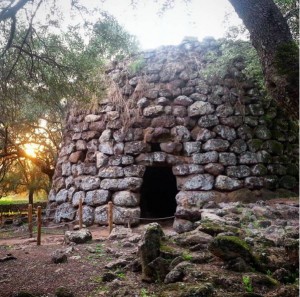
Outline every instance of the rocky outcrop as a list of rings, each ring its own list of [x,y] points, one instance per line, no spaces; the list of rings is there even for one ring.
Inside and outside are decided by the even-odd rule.
[[[175,230],[180,232],[192,230],[194,223],[202,217],[201,207],[209,201],[232,201],[238,197],[245,197],[249,202],[263,199],[267,196],[282,196],[283,192],[297,189],[298,165],[298,134],[297,129],[270,100],[265,99],[253,82],[243,75],[244,63],[236,58],[223,77],[206,77],[203,73],[212,62],[209,57],[209,53],[222,54],[220,46],[215,40],[207,39],[201,43],[193,40],[187,40],[178,46],[163,47],[155,51],[144,52],[137,56],[109,67],[107,71],[108,90],[107,95],[94,110],[73,110],[69,113],[63,141],[49,198],[50,208],[56,209],[55,221],[74,220],[80,197],[84,201],[84,221],[86,225],[107,223],[106,205],[109,200],[115,205],[114,224],[138,224],[141,212],[140,207],[141,200],[140,193],[146,166],[162,166],[171,167],[177,183],[178,193],[176,197],[177,206],[174,225]],[[284,192],[287,196],[294,195],[290,192]]]

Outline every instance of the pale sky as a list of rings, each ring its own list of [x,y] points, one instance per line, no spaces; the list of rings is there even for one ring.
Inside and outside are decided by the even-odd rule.
[[[167,10],[161,17],[158,13],[165,0],[80,0],[78,1],[90,9],[98,7],[113,15],[126,30],[137,37],[143,50],[156,48],[162,45],[172,45],[179,44],[185,36],[197,37],[200,41],[207,36],[212,36],[216,38],[223,37],[229,24],[224,22],[226,14],[230,14],[228,20],[231,25],[240,25],[241,21],[234,11],[228,0],[175,0],[174,8]],[[81,19],[79,15],[74,19],[70,21],[70,1],[65,0],[56,2],[62,9],[64,17],[64,24],[75,23]],[[138,3],[135,9],[130,2]],[[47,11],[47,6],[44,10]]]
[[[230,12],[230,24],[241,24],[240,20],[234,11],[228,0],[193,0],[187,5],[181,0],[177,0],[174,8],[166,11],[162,17],[157,16],[160,5],[150,0],[139,0],[136,10],[130,4],[132,0],[107,0],[102,3],[101,7],[116,17],[120,24],[124,26],[130,33],[136,35],[141,45],[142,49],[146,49],[155,48],[161,45],[179,44],[185,36],[193,36],[201,40],[206,36],[211,36],[219,38],[224,36],[226,28],[224,20],[226,14]],[[98,0],[88,0],[94,2]]]

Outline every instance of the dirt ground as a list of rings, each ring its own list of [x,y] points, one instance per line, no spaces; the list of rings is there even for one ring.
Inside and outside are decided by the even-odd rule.
[[[10,297],[16,295],[19,291],[24,291],[36,294],[40,296],[55,296],[56,288],[63,287],[69,289],[77,297],[108,296],[107,287],[102,281],[102,276],[107,270],[104,266],[125,252],[130,254],[137,251],[131,247],[125,248],[114,241],[107,240],[109,233],[107,227],[93,226],[89,228],[93,236],[93,240],[86,244],[82,244],[74,245],[68,257],[67,263],[58,264],[54,264],[51,260],[53,252],[59,249],[68,249],[69,246],[64,244],[64,234],[59,234],[55,235],[43,234],[42,237],[41,245],[37,247],[36,238],[23,238],[1,239],[0,240],[0,297]],[[132,286],[146,292],[145,285],[140,280],[140,275],[129,271],[124,272],[120,270],[119,275],[120,281],[125,280]],[[1,260],[10,255],[16,258],[8,261],[1,261]],[[143,226],[134,229],[134,233],[140,234]],[[171,227],[165,226],[164,230],[170,229]],[[113,250],[115,254],[110,254]],[[95,252],[91,253],[94,248]]]
[[[67,297],[93,297],[100,296],[119,297],[123,296],[138,297],[169,297],[178,296],[175,289],[170,287],[170,293],[162,293],[168,285],[161,283],[149,284],[141,281],[141,273],[119,267],[109,271],[118,276],[114,281],[104,282],[103,277],[109,270],[104,266],[124,256],[131,260],[137,258],[137,243],[127,246],[116,240],[108,240],[108,227],[93,226],[89,228],[94,238],[86,244],[68,245],[64,243],[63,230],[59,230],[61,234],[43,234],[41,245],[37,246],[36,240],[27,238],[0,239],[0,297],[28,296],[30,295],[19,295],[20,291],[30,292],[35,296],[52,297],[56,296]],[[287,295],[285,288],[283,294],[277,293],[284,288],[279,287],[266,289],[258,285],[258,292],[262,295],[247,295],[241,279],[241,275],[235,272],[224,269],[223,262],[215,258],[205,262],[201,262],[201,253],[197,252],[193,255],[201,266],[196,278],[206,281],[213,280],[221,286],[212,296],[233,297],[247,296],[282,297],[293,297],[298,295]],[[52,262],[52,253],[57,250],[69,250],[67,263],[56,264]],[[162,227],[166,235],[173,233],[172,222],[167,222]],[[64,287],[74,295],[57,295],[58,287]],[[190,284],[197,285],[197,280],[192,279],[178,285],[186,286]],[[132,230],[134,234],[141,234],[144,226],[140,226]],[[3,260],[8,257],[12,257],[16,259]],[[191,296],[205,296],[203,295],[187,295]]]

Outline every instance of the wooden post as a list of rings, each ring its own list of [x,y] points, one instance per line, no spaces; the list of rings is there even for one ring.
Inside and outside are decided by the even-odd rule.
[[[108,202],[108,220],[109,234],[110,234],[113,228],[113,204],[110,200],[110,202]]]
[[[83,221],[83,213],[82,202],[82,198],[80,198],[79,203],[79,228],[82,229]]]
[[[41,210],[41,206],[38,206],[37,209],[37,220],[38,218],[37,225],[37,245],[41,245],[41,229],[42,223]]]
[[[32,238],[33,236],[32,216],[32,204],[28,204],[28,225],[29,237]]]

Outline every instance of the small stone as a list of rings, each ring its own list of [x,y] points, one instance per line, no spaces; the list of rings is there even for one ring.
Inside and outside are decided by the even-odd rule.
[[[60,250],[57,250],[53,252],[51,256],[51,261],[56,264],[63,263],[67,262],[67,256],[64,251]]]
[[[60,287],[56,289],[55,292],[55,296],[58,297],[73,297],[75,296],[73,292],[69,289],[65,287]]]

